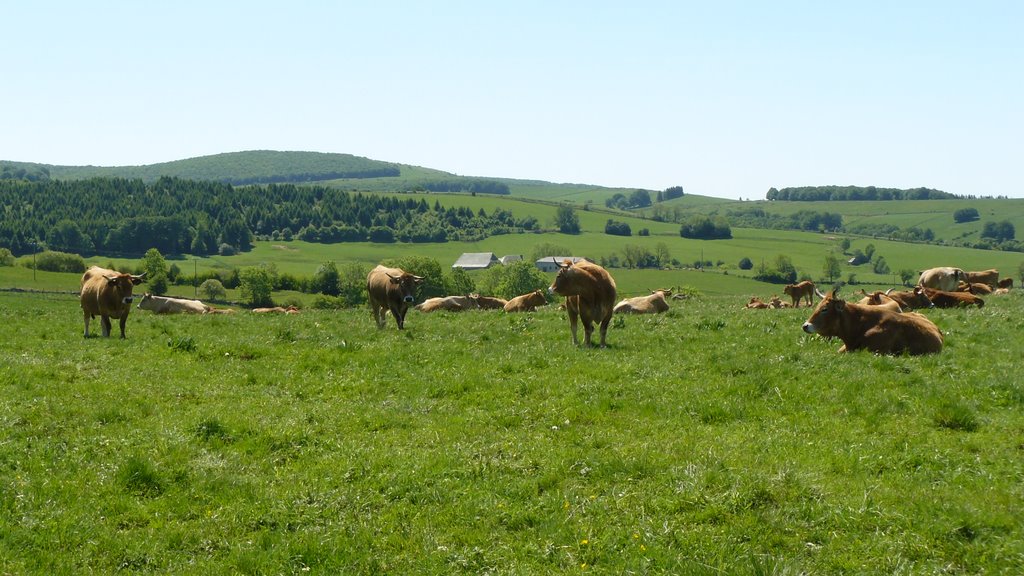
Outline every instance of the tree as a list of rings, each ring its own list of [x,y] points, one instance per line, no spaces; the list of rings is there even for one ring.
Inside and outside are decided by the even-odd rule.
[[[871,261],[874,257],[875,252],[876,248],[871,242],[865,246],[864,250],[864,254],[868,260],[866,261]]]
[[[628,223],[616,221],[612,219],[608,219],[605,228],[605,233],[609,235],[626,236],[631,236],[632,232]]]
[[[250,267],[242,269],[239,273],[239,287],[242,299],[252,307],[272,306],[273,302],[272,298],[273,282],[270,272],[264,267]]]
[[[659,242],[655,247],[654,257],[657,261],[658,267],[663,268],[669,266],[672,260],[668,245],[664,242]]]
[[[359,263],[351,262],[342,265],[339,269],[339,287],[340,297],[344,299],[347,306],[357,306],[365,303],[368,297],[366,289],[367,276],[369,272],[369,267]]]
[[[222,283],[216,279],[211,278],[204,281],[198,288],[199,295],[205,299],[213,301],[214,300],[222,300],[226,298],[226,291]]]
[[[571,206],[563,204],[557,210],[555,219],[555,223],[561,233],[568,234],[579,234],[580,230],[579,218],[575,211]]]
[[[166,294],[168,286],[168,267],[165,259],[157,248],[150,248],[144,255],[141,267],[146,276],[149,292],[159,295]]]
[[[980,217],[978,210],[974,208],[964,208],[955,211],[953,217],[955,223],[963,223],[978,220]]]
[[[320,293],[332,296],[338,296],[340,293],[340,274],[336,265],[332,260],[321,264],[316,271],[311,281],[310,290],[315,293]]]
[[[682,186],[674,186],[665,189],[663,196],[664,200],[670,200],[676,198],[682,197],[684,194],[684,190]]]
[[[543,242],[535,245],[529,258],[532,263],[542,258],[553,256],[571,256],[572,252],[569,248],[556,244],[548,242]]]
[[[46,242],[52,248],[68,252],[87,255],[92,254],[95,250],[92,240],[85,234],[81,230],[76,222],[68,218],[57,223],[54,227],[50,229],[46,236]]]
[[[15,259],[11,251],[7,248],[0,248],[0,266],[14,266]]]
[[[753,264],[751,260],[747,257],[743,257],[738,264],[739,269],[744,270],[749,270],[753,268]]]
[[[843,254],[846,254],[850,248],[851,244],[851,240],[848,238],[843,238],[840,243],[840,247]]]
[[[631,208],[641,208],[651,206],[652,203],[650,194],[647,190],[637,189],[630,196],[629,203]]]
[[[833,283],[835,279],[839,277],[841,273],[841,264],[839,258],[832,254],[826,256],[823,268],[823,276],[827,279],[829,284]]]
[[[912,269],[903,268],[899,271],[899,275],[901,279],[902,285],[909,286],[912,279],[917,276],[917,272]]]
[[[529,293],[539,289],[544,291],[549,285],[549,279],[531,262],[517,261],[503,268],[503,272],[495,288],[494,294],[500,297],[509,298]]]
[[[473,280],[465,269],[460,267],[450,269],[445,278],[446,292],[450,295],[467,295],[475,292],[475,284]]]
[[[1015,229],[1012,223],[1008,221],[1002,221],[998,222],[986,222],[981,233],[981,238],[990,238],[1000,242],[1008,240],[1013,240],[1015,236]]]
[[[873,271],[878,274],[883,274],[881,275],[889,274],[891,271],[884,257],[880,256],[874,261],[873,267]]]

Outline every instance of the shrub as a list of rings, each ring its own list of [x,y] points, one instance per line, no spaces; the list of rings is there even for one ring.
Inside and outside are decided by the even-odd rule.
[[[35,256],[35,269],[40,270],[54,272],[77,273],[83,273],[86,268],[84,260],[80,255],[54,251],[45,251]],[[26,259],[25,264],[28,268],[33,268],[33,259]]]
[[[0,248],[0,266],[14,266],[15,259],[11,251],[7,248]]]
[[[962,223],[977,220],[980,218],[978,210],[974,208],[963,208],[955,211],[953,216],[955,223]]]
[[[608,218],[605,228],[605,233],[610,235],[623,236],[631,236],[632,232],[628,223],[616,221]]]
[[[744,270],[749,270],[753,268],[753,262],[747,257],[745,257],[740,260],[738,265],[739,269]]]
[[[211,278],[204,281],[198,288],[199,295],[208,300],[223,300],[226,296],[226,290],[222,283],[219,280]]]
[[[237,254],[237,249],[233,246],[229,244],[225,243],[221,243],[218,248],[218,254],[221,256],[231,256]]]

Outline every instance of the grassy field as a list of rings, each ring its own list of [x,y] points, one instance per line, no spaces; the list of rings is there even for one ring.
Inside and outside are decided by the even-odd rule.
[[[1024,566],[1024,465],[1024,384],[1014,376],[1023,360],[1024,297],[990,298],[981,310],[939,310],[928,313],[946,335],[946,347],[940,355],[910,358],[836,353],[839,344],[801,333],[807,310],[747,311],[732,297],[705,297],[674,304],[666,316],[616,319],[605,351],[572,348],[564,315],[553,307],[530,315],[410,313],[407,331],[376,330],[367,310],[303,313],[296,316],[160,317],[132,311],[125,341],[81,337],[82,317],[74,296],[0,293],[0,415],[5,433],[0,452],[0,567],[9,574],[154,573],[164,574],[393,573],[605,574],[1012,573]]]

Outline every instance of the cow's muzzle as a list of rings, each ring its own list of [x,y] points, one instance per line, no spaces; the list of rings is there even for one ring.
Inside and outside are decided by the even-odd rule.
[[[803,331],[807,333],[812,334],[816,333],[816,330],[813,324],[809,322],[805,322],[802,326]]]
[[[407,303],[411,303],[415,301],[415,298],[412,296],[406,296],[402,299]]]

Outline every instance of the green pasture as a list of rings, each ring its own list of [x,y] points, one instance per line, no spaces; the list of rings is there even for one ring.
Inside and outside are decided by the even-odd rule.
[[[904,268],[915,270],[950,265],[970,270],[999,269],[1003,276],[1018,278],[1024,254],[854,238],[850,249],[864,249],[869,243],[875,246],[877,256],[884,257],[893,273],[886,275],[874,274],[870,265],[850,266],[838,246],[842,237],[814,233],[752,229],[733,229],[734,239],[710,241],[683,239],[673,232],[652,230],[652,236],[617,237],[598,232],[596,223],[581,217],[585,231],[577,236],[553,233],[500,235],[471,243],[390,244],[360,243],[321,244],[296,241],[260,241],[252,251],[232,256],[190,257],[167,261],[178,266],[184,274],[272,264],[279,271],[301,276],[312,276],[321,264],[328,261],[339,263],[356,262],[371,266],[386,259],[413,255],[434,258],[446,269],[464,252],[493,252],[498,255],[519,254],[529,257],[537,244],[545,243],[563,246],[574,255],[586,256],[597,260],[615,254],[622,255],[627,245],[640,246],[654,252],[659,244],[665,244],[671,256],[682,263],[683,269],[660,270],[610,269],[623,295],[635,295],[657,287],[688,286],[709,294],[766,296],[781,292],[781,286],[751,280],[761,262],[770,267],[779,255],[789,256],[801,276],[808,276],[821,284],[825,256],[836,255],[843,263],[839,280],[847,281],[852,272],[856,284],[852,288],[883,288],[899,284],[898,271]],[[0,289],[18,288],[36,290],[77,291],[80,275],[37,272],[34,280],[32,270],[22,266],[0,267]],[[88,264],[135,267],[139,259],[119,259],[100,256],[87,259]],[[723,265],[702,271],[690,268],[701,259]],[[754,270],[738,270],[738,262],[745,257],[754,262]],[[191,296],[195,293],[188,287],[173,287],[170,293]],[[30,257],[21,257],[20,262],[27,262]]]
[[[838,343],[802,333],[807,310],[744,311],[734,297],[705,296],[677,302],[665,316],[616,318],[605,350],[572,347],[565,317],[554,305],[533,314],[410,312],[406,331],[377,330],[367,310],[306,311],[294,316],[158,316],[132,311],[126,339],[82,338],[82,316],[74,295],[0,293],[0,420],[0,566],[9,574],[483,574],[993,574],[1016,573],[1024,563],[1024,463],[1024,383],[1015,375],[1023,361],[1024,297],[990,297],[983,309],[929,311],[946,338],[942,353],[924,357],[879,357],[867,353],[837,354]]]

